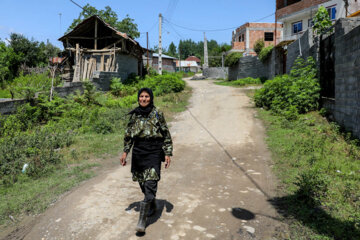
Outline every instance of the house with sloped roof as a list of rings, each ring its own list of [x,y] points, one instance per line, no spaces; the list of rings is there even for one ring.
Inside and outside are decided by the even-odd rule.
[[[118,77],[123,80],[128,78],[129,75],[143,75],[143,64],[142,57],[145,51],[140,44],[125,33],[123,33],[114,28],[104,21],[97,15],[93,15],[80,23],[71,31],[58,39],[63,43],[67,60],[67,70],[68,72],[67,81],[74,82],[80,82],[89,79],[101,79],[106,80],[105,90],[108,86],[111,78]]]
[[[200,70],[200,65],[199,67],[196,61],[177,60],[176,63],[176,67],[177,71],[192,72],[196,73],[197,72]]]

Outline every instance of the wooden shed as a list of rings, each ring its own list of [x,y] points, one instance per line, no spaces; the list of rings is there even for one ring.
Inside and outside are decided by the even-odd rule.
[[[93,15],[80,23],[70,32],[60,38],[59,41],[62,41],[68,58],[69,73],[69,80],[73,82],[82,81],[86,79],[92,79],[95,74],[98,78],[103,72],[113,73],[110,75],[119,77],[124,80],[131,74],[141,75],[143,68],[142,57],[144,50],[140,44],[126,34],[118,31],[105,22],[98,15]]]

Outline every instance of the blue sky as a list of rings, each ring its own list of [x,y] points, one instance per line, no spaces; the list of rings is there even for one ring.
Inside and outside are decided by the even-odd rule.
[[[274,22],[275,4],[275,0],[134,0],[130,1],[118,0],[73,0],[83,7],[88,3],[98,9],[104,9],[105,6],[110,6],[118,15],[119,19],[124,18],[128,13],[138,26],[138,30],[142,33],[139,39],[135,39],[144,47],[146,47],[146,32],[149,31],[149,46],[152,47],[158,44],[158,17],[161,12],[166,20],[163,25],[163,46],[167,47],[172,41],[177,45],[180,39],[191,39],[197,42],[203,40],[203,31],[191,31],[177,26],[182,26],[186,28],[207,30],[231,28],[235,28],[247,22],[251,22],[261,20],[257,22]],[[62,44],[57,39],[62,36],[74,19],[77,18],[82,10],[69,0],[0,0],[0,39],[4,41],[9,35],[12,32],[20,33],[31,39],[44,42],[48,39],[53,44],[62,48]],[[224,31],[208,31],[206,34],[208,40],[213,39],[220,43],[230,43],[231,39],[231,30]],[[61,24],[60,21],[60,12],[61,14]]]

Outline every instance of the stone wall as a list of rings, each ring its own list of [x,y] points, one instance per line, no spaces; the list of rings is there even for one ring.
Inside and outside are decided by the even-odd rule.
[[[208,68],[204,68],[203,71],[203,76],[207,77],[205,78],[220,79],[226,79],[228,78],[228,74],[229,70],[227,67],[221,68],[223,67],[212,67]]]

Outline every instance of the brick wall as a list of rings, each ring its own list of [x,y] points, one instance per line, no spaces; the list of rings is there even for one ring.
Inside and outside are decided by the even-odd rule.
[[[276,10],[276,18],[278,19],[286,16],[292,13],[297,12],[310,7],[315,6],[329,1],[331,0],[303,0],[298,2]],[[284,6],[283,1],[277,1],[278,7],[283,6]]]

